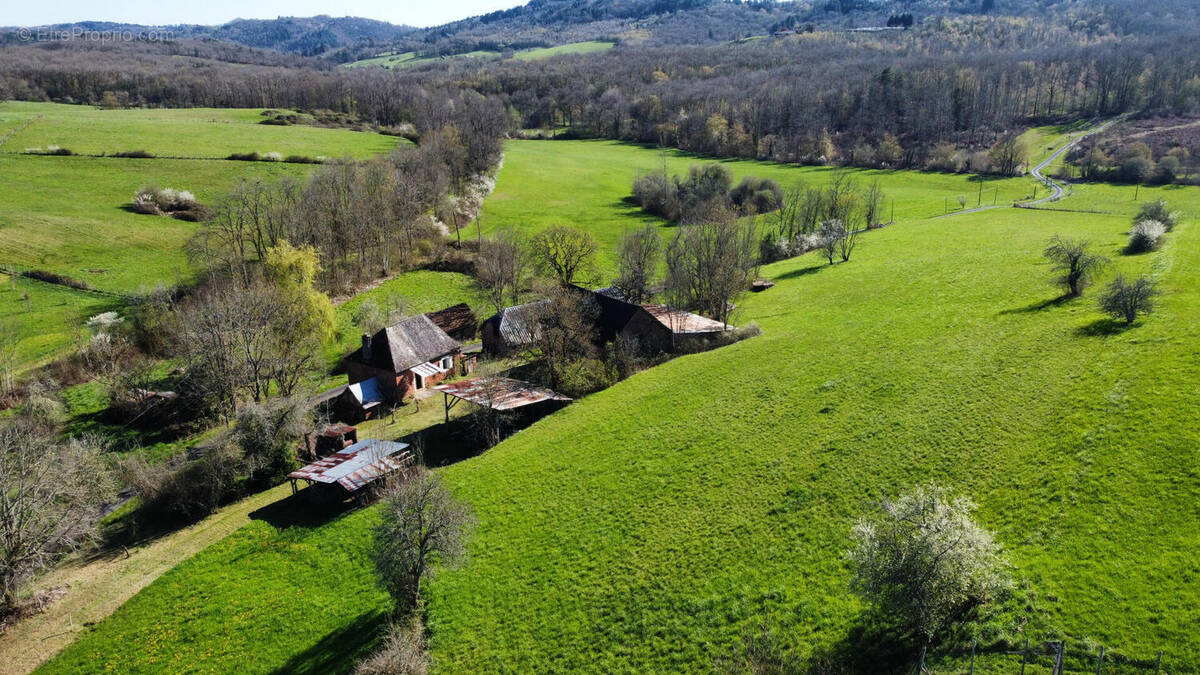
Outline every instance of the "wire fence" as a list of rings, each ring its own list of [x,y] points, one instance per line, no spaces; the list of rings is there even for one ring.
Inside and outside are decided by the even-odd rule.
[[[973,647],[969,653],[921,656],[914,674],[945,675],[986,675],[1002,673],[1018,675],[1056,675],[1079,674],[1104,675],[1179,675],[1198,672],[1194,667],[1172,662],[1166,650],[1147,655],[1132,655],[1103,646],[1059,640],[1034,643],[1029,641],[1015,649],[993,649],[983,650]]]

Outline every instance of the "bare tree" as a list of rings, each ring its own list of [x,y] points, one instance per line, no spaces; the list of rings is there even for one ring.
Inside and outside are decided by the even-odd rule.
[[[538,306],[537,317],[539,328],[533,346],[548,371],[549,387],[558,388],[562,381],[562,375],[569,365],[582,359],[595,358],[598,354],[598,338],[597,327],[600,316],[600,308],[592,293],[560,286],[542,290],[548,301]]]
[[[1133,324],[1139,315],[1152,313],[1154,308],[1154,298],[1161,294],[1154,281],[1146,277],[1140,277],[1130,282],[1119,274],[1110,284],[1100,299],[1100,309],[1116,318],[1124,320],[1126,324]]]
[[[987,603],[1006,591],[1010,585],[1000,551],[991,534],[971,520],[974,504],[964,498],[954,498],[944,489],[929,485],[882,503],[877,517],[860,519],[853,529],[854,548],[848,554],[854,570],[853,588],[880,611],[900,621],[926,645],[946,626],[970,608]]]
[[[384,636],[381,648],[359,663],[355,670],[355,675],[425,675],[430,668],[431,660],[426,650],[426,642],[424,634],[424,626],[419,617],[412,617],[406,622],[397,622],[390,624]]]
[[[419,467],[407,479],[391,485],[384,491],[382,521],[374,530],[375,562],[381,585],[393,596],[398,614],[406,614],[421,606],[421,582],[428,577],[433,562],[450,565],[460,560],[465,553],[464,538],[472,520],[468,509],[454,498],[435,475]]]
[[[1027,160],[1027,149],[1017,134],[1009,134],[1000,139],[989,151],[988,155],[996,171],[1004,175],[1016,175]]]
[[[516,230],[510,228],[500,231],[495,237],[482,241],[476,261],[476,276],[498,311],[504,309],[507,299],[511,299],[512,304],[519,304],[520,289],[524,283],[528,266],[528,260],[523,239]]]
[[[100,515],[98,507],[113,491],[97,442],[86,439],[61,440],[33,428],[17,424],[8,424],[0,428],[0,515],[0,613],[13,608],[23,585],[64,555],[92,541],[96,535],[96,525]]]
[[[864,227],[868,229],[880,224],[881,216],[881,210],[885,196],[879,181],[880,180],[874,179],[863,194]]]
[[[657,227],[648,223],[643,228],[627,232],[622,238],[619,249],[619,276],[612,284],[630,303],[641,304],[649,301],[653,294],[653,287],[663,249],[663,243]]]
[[[0,324],[0,394],[8,394],[14,391],[16,386],[17,350],[21,340],[21,332],[14,320],[6,320]]]
[[[683,227],[666,248],[666,289],[672,303],[681,308],[699,311],[727,325],[733,301],[747,288],[757,262],[753,229],[726,211],[724,217],[705,223]]]
[[[568,225],[558,225],[543,230],[533,237],[530,243],[530,251],[539,270],[564,285],[577,284],[588,284],[593,281],[596,273],[596,256],[599,245],[594,236],[587,232]]]
[[[1073,240],[1054,235],[1042,255],[1052,261],[1052,270],[1062,273],[1055,281],[1064,287],[1068,297],[1079,296],[1091,282],[1095,274],[1107,264],[1107,258],[1089,252],[1087,241]]]

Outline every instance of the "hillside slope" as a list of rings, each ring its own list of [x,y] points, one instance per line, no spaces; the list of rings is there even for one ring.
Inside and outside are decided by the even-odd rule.
[[[877,499],[932,480],[979,502],[979,518],[1007,549],[1029,607],[1018,607],[1007,635],[1102,645],[1146,659],[1162,648],[1174,670],[1200,668],[1195,550],[1200,546],[1200,481],[1195,383],[1200,377],[1200,291],[1192,280],[1200,266],[1200,197],[1195,189],[1142,189],[1142,198],[1165,196],[1187,216],[1161,252],[1135,257],[1119,255],[1134,204],[1124,189],[1099,186],[1062,202],[1112,211],[1106,215],[1004,209],[950,219],[910,220],[865,236],[851,263],[828,267],[811,255],[763,268],[778,286],[742,301],[738,322],[758,321],[764,335],[718,351],[677,359],[572,405],[477,458],[440,470],[457,495],[471,503],[478,519],[466,567],[441,574],[429,588],[428,623],[436,666],[441,672],[706,672],[765,625],[800,654],[860,647],[861,604],[849,594],[843,556],[853,521]],[[212,670],[341,672],[370,647],[388,607],[372,576],[367,547],[374,509],[319,523],[285,517],[278,509],[156,581],[47,666],[47,673],[114,666],[133,672],[170,672],[202,661]],[[1057,232],[1088,238],[1125,273],[1155,273],[1165,290],[1160,312],[1127,331],[1100,317],[1091,298],[1057,303],[1040,251]],[[581,187],[590,181],[585,157],[575,171]]]

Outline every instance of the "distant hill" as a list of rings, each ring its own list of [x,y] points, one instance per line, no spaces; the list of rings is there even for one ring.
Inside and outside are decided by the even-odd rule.
[[[370,49],[377,45],[387,46],[417,29],[364,18],[350,17],[336,18],[322,15],[313,17],[281,17],[269,20],[239,19],[217,26],[183,25],[153,26],[107,22],[85,21],[40,27],[47,32],[89,31],[130,33],[136,37],[165,36],[175,40],[211,39],[304,56],[322,56],[338,49],[349,48]]]

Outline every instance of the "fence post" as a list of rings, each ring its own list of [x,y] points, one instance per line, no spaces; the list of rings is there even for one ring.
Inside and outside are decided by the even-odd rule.
[[[1027,660],[1029,644],[1029,638],[1026,639],[1024,647],[1022,651],[1022,656],[1020,672],[1021,675],[1024,675],[1026,662]]]
[[[1105,649],[1103,645],[1101,645],[1098,658],[1098,662],[1097,666],[1096,675],[1101,675],[1102,671],[1103,663],[1104,659]]]
[[[1155,675],[1159,675],[1163,653],[1161,650],[1158,653],[1156,662],[1155,671]]]
[[[976,652],[977,640],[973,640],[972,644],[970,666],[969,675],[973,675],[974,671],[974,667]]]

